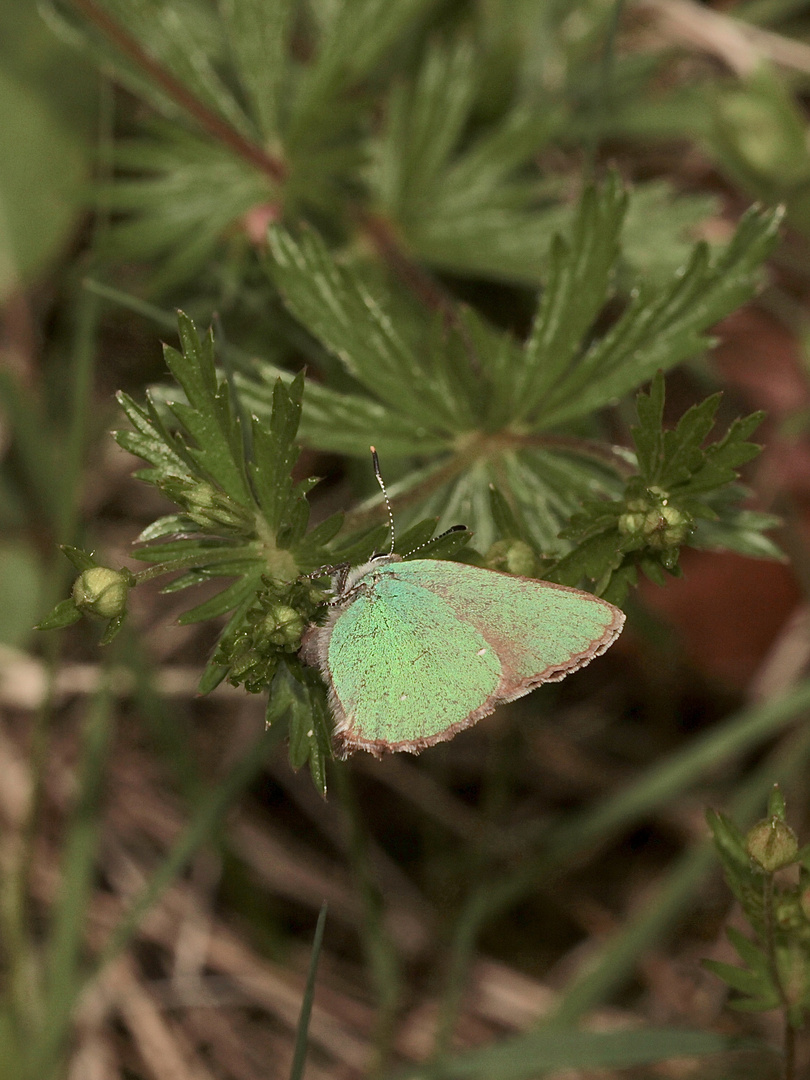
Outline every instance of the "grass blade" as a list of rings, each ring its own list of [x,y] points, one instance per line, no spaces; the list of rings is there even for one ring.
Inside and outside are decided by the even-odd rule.
[[[308,1046],[308,1035],[318,963],[322,944],[328,906],[325,900],[321,907],[314,934],[310,964],[297,1028],[294,1053],[290,1076],[290,1080],[302,1080]]]

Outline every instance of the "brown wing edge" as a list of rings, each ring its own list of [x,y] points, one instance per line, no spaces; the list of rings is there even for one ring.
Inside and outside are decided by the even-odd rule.
[[[479,720],[493,712],[498,705],[518,699],[544,683],[559,681],[604,653],[620,635],[625,621],[625,614],[619,608],[595,596],[593,601],[612,611],[612,619],[603,634],[584,651],[572,655],[564,664],[553,665],[527,679],[520,678],[505,669],[498,686],[479,708],[441,732],[425,738],[391,743],[386,741],[364,739],[353,734],[353,721],[345,712],[334,691],[326,660],[328,635],[313,634],[312,645],[307,650],[307,656],[318,656],[316,662],[327,679],[330,706],[335,722],[333,738],[337,758],[345,759],[358,750],[364,750],[380,760],[386,753],[407,752],[416,755],[425,749],[451,739],[460,732],[476,724]],[[566,586],[557,586],[568,591]]]

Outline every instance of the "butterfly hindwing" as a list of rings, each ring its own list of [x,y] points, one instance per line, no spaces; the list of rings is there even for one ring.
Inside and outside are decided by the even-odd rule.
[[[396,564],[389,569],[405,580],[418,579],[423,587],[443,599],[460,620],[477,627],[499,656],[504,672],[504,682],[499,691],[500,700],[511,698],[515,689],[524,693],[542,683],[562,678],[608,648],[620,631],[624,621],[624,614],[612,605],[591,594],[556,584],[519,577],[473,566],[445,561],[416,560]]]

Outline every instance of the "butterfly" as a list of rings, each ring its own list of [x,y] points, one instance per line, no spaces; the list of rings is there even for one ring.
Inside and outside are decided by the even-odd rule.
[[[300,657],[308,664],[319,668],[327,685],[337,751],[342,757],[362,749],[380,758],[386,752],[404,751],[415,753],[449,739],[492,712],[499,704],[517,699],[546,682],[558,681],[606,651],[620,634],[626,617],[620,609],[598,597],[574,588],[447,560],[405,558],[390,551],[351,570],[339,566],[333,579],[334,594],[325,623],[311,626],[304,635]],[[372,447],[376,475],[385,496],[376,453]]]

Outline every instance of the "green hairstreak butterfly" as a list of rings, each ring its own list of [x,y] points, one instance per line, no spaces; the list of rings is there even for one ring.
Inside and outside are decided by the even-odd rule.
[[[334,577],[335,594],[326,623],[309,627],[300,652],[306,663],[319,667],[327,684],[335,726],[336,749],[344,756],[361,748],[377,756],[393,751],[417,752],[448,739],[493,711],[498,704],[519,698],[545,682],[558,681],[605,651],[618,637],[625,619],[621,610],[594,595],[573,588],[450,561],[403,558],[391,550],[348,572],[341,570]],[[373,448],[376,476],[385,494]]]

